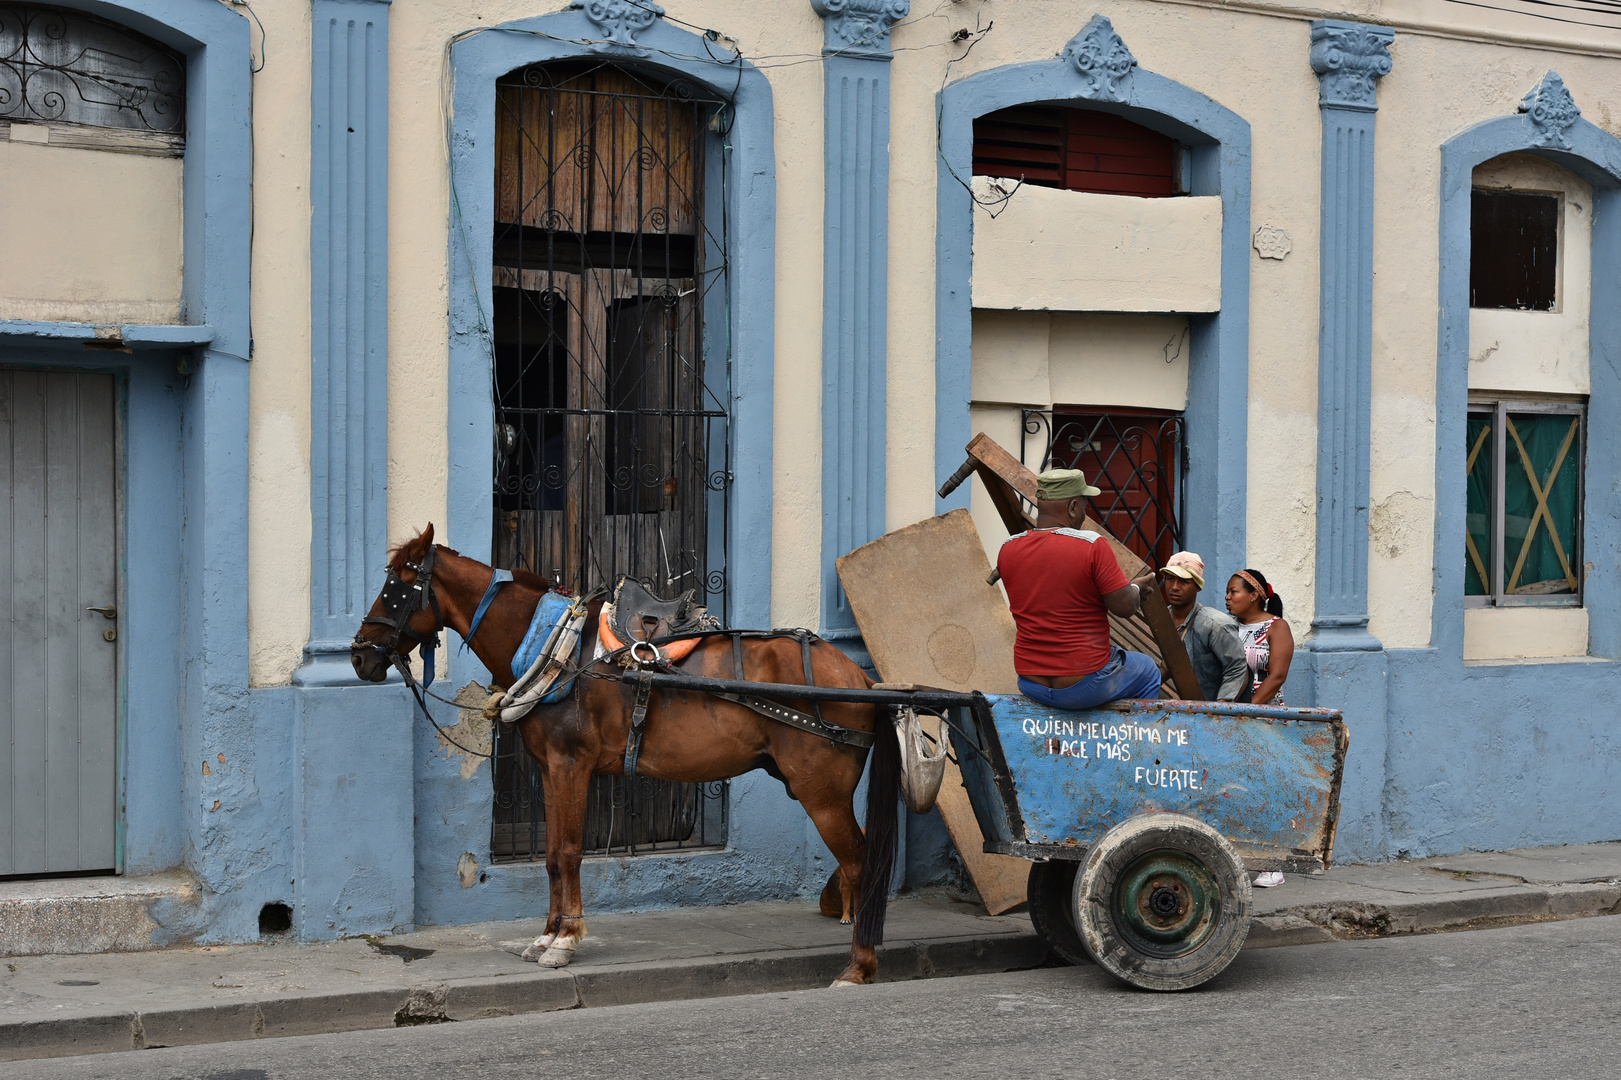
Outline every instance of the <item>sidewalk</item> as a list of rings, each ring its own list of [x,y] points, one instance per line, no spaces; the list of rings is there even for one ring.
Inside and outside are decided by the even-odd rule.
[[[828,985],[847,960],[850,928],[819,916],[813,900],[590,917],[590,932],[571,967],[554,972],[523,961],[516,955],[542,929],[542,919],[430,929],[411,934],[331,943],[196,947],[144,952],[14,958],[0,971],[0,1060],[77,1054],[461,1020],[572,1008],[803,989]],[[1369,867],[1345,866],[1318,877],[1289,876],[1285,886],[1256,892],[1256,916],[1248,949],[1621,913],[1621,843],[1478,854]],[[891,907],[879,978],[894,980],[986,973],[1039,966],[1047,953],[1024,914],[989,917],[976,905],[926,895],[900,898]]]

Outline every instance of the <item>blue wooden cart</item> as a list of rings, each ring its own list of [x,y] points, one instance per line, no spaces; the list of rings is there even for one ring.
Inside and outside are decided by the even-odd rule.
[[[1243,946],[1252,913],[1249,870],[1323,871],[1331,860],[1348,735],[1341,713],[1329,710],[1167,700],[1118,702],[1092,711],[1056,711],[1017,695],[980,695],[974,707],[950,709],[951,741],[988,851],[1033,860],[1029,897],[1031,921],[1056,952],[1072,961],[1092,959],[1127,984],[1172,991],[1199,985],[1224,970]]]

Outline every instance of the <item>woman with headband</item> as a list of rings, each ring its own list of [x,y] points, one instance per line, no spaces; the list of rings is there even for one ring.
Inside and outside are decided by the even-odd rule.
[[[1234,574],[1226,588],[1226,605],[1228,612],[1237,620],[1250,674],[1250,700],[1257,704],[1283,705],[1282,687],[1287,677],[1294,650],[1293,636],[1288,623],[1282,619],[1283,604],[1262,573],[1253,569],[1243,569]]]
[[[1245,568],[1234,574],[1227,585],[1226,604],[1228,611],[1238,623],[1238,630],[1244,646],[1246,663],[1250,672],[1250,701],[1259,704],[1284,705],[1282,686],[1288,674],[1294,650],[1292,631],[1282,616],[1284,605],[1259,570]],[[1283,875],[1275,870],[1258,874],[1254,884],[1261,887],[1272,887],[1283,884]]]

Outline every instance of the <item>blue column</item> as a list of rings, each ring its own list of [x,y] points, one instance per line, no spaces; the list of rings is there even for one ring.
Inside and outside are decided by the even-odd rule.
[[[294,678],[299,685],[331,685],[356,681],[348,661],[348,644],[380,584],[387,542],[387,206],[388,0],[314,0],[311,174],[311,385],[311,630],[305,664]]]
[[[1319,78],[1322,125],[1317,540],[1315,615],[1300,667],[1308,674],[1314,703],[1343,710],[1352,737],[1343,785],[1337,856],[1348,861],[1386,856],[1382,805],[1387,741],[1387,666],[1382,644],[1368,632],[1368,576],[1374,173],[1374,135],[1377,83],[1393,66],[1387,48],[1395,36],[1389,28],[1325,20],[1312,23],[1310,61]]]
[[[411,703],[397,680],[383,685],[359,684],[348,661],[348,644],[381,584],[386,545],[387,415],[386,411],[388,0],[313,0],[311,197],[312,333],[312,574],[311,635],[304,664],[295,675],[292,777],[295,927],[301,939],[325,939],[408,928],[414,921],[414,765]]]
[[[1320,304],[1316,609],[1311,633],[1317,651],[1364,651],[1382,648],[1367,630],[1373,244],[1374,141],[1377,80],[1392,68],[1387,48],[1395,34],[1387,28],[1332,21],[1313,22],[1310,61],[1319,78],[1322,123]]]
[[[890,28],[908,13],[910,0],[810,0],[825,22],[825,154],[822,541],[821,633],[868,664],[859,633],[836,574],[835,560],[885,532],[886,366]]]

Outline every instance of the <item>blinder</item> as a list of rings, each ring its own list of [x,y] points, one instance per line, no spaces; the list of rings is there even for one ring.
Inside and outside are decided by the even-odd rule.
[[[435,677],[435,652],[440,645],[438,629],[444,624],[431,581],[438,545],[432,545],[419,563],[404,563],[404,568],[415,571],[418,579],[413,583],[405,582],[391,565],[388,569],[385,583],[378,598],[384,614],[365,616],[361,625],[382,625],[394,631],[385,645],[365,639],[358,631],[352,645],[379,649],[392,666],[403,667],[405,662],[400,647],[402,639],[409,638],[420,646],[424,662],[423,686],[431,686]],[[435,630],[426,636],[417,632],[407,625],[417,610],[430,610],[434,615]]]

